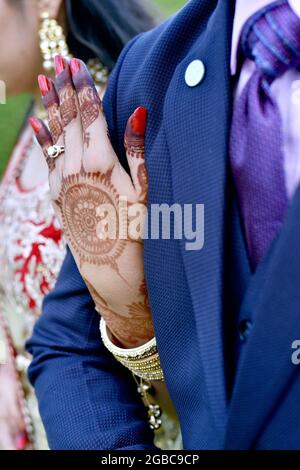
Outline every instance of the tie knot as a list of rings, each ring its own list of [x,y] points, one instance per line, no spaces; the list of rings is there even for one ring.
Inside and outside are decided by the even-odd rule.
[[[271,81],[281,76],[287,71],[292,68],[296,68],[300,66],[300,19],[292,9],[287,0],[277,0],[257,12],[248,20],[243,29],[241,40],[241,47],[243,52],[249,59],[254,61],[258,69]]]

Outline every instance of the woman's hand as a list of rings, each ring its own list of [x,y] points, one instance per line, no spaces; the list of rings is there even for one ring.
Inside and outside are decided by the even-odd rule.
[[[150,340],[154,334],[144,275],[142,238],[147,196],[147,177],[144,158],[144,139],[146,124],[146,110],[142,107],[137,109],[129,119],[125,134],[125,145],[131,177],[122,168],[109,140],[106,121],[102,111],[101,101],[85,64],[80,60],[72,59],[70,65],[58,55],[55,62],[56,70],[56,84],[44,76],[38,77],[44,104],[48,113],[49,131],[45,124],[32,117],[30,121],[48,163],[50,188],[54,208],[62,227],[63,232],[81,273],[90,291],[98,311],[103,316],[110,331],[123,347],[136,347]],[[48,149],[53,145],[64,146],[64,152],[57,159],[49,158]]]

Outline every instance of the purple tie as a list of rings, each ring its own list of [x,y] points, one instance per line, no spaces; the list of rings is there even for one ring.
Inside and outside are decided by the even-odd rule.
[[[284,174],[281,118],[279,109],[274,98],[269,91],[271,83],[290,69],[300,67],[300,18],[293,12],[287,0],[279,0],[272,3],[252,16],[245,25],[241,37],[240,48],[243,56],[255,62],[256,69],[236,103],[234,109],[230,143],[230,160],[242,215],[250,260],[254,270],[267,251],[272,241],[280,230],[288,202]]]

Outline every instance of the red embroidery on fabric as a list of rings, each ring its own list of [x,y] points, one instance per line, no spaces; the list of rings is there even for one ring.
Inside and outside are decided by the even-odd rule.
[[[34,309],[38,306],[35,300],[31,295],[27,287],[27,277],[32,275],[37,276],[39,272],[39,266],[43,264],[43,256],[40,248],[46,246],[46,242],[33,242],[28,256],[20,255],[15,256],[14,260],[17,262],[21,262],[21,267],[15,271],[21,283],[23,292],[28,298],[28,309]],[[38,233],[41,236],[46,239],[52,239],[58,246],[62,239],[62,234],[61,230],[55,228],[54,223],[46,227]],[[49,293],[49,283],[44,275],[42,275],[40,283],[40,292],[43,296]],[[22,245],[22,240],[17,240],[18,245]],[[31,264],[34,264],[34,269],[30,271]],[[37,225],[37,224],[32,221],[28,221],[34,225]],[[43,225],[41,222],[38,225]]]

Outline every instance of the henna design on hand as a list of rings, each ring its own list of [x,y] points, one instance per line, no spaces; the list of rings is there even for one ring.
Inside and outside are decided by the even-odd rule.
[[[140,198],[140,202],[146,205],[147,205],[148,193],[148,177],[145,163],[144,162],[140,164],[137,171],[137,175],[141,190]]]
[[[100,305],[100,313],[103,313],[107,318],[106,322],[113,336],[123,345],[131,347],[135,347],[147,342],[155,336],[150,306],[148,300],[148,296],[145,278],[144,278],[139,289],[140,294],[142,295],[142,299],[132,303],[126,306],[129,318],[125,316],[125,311],[122,312],[121,316],[110,310],[104,305]]]
[[[84,132],[83,140],[84,144],[87,148],[89,147],[91,136],[90,138],[90,133],[86,131],[87,132]]]
[[[118,215],[119,197],[117,192],[111,182],[111,170],[104,174],[99,173],[85,173],[82,167],[80,173],[67,176],[62,182],[62,186],[59,198],[55,201],[60,210],[62,220],[63,230],[66,235],[71,248],[75,251],[79,259],[80,266],[86,262],[95,265],[107,265],[119,273],[119,271],[116,261],[123,251],[126,245],[126,240],[119,239],[119,224]],[[108,220],[116,229],[115,238],[111,238],[101,239],[97,232],[97,228],[101,222],[101,216],[97,214],[97,209],[102,205],[110,205],[114,210],[113,214],[118,220]],[[106,215],[110,218],[110,213]]]
[[[44,106],[48,113],[48,119],[49,127],[52,137],[53,145],[57,142],[63,131],[61,121],[59,103],[59,99],[52,81],[48,79],[48,82],[50,89],[45,96],[42,97],[42,101]]]
[[[104,172],[86,172],[82,165],[79,172],[66,176],[59,175],[60,191],[53,201],[66,238],[82,274],[95,303],[97,309],[103,316],[113,336],[124,347],[133,347],[149,341],[154,335],[151,313],[143,270],[143,252],[142,242],[133,238],[122,239],[123,234],[127,232],[130,217],[124,219],[120,210],[120,192],[118,188],[118,171],[114,172],[114,185],[112,181],[112,173],[115,165],[112,158],[110,171]],[[91,147],[94,138],[92,124],[98,119],[102,119],[101,102],[88,71],[82,61],[76,60],[62,70],[58,66],[56,80],[59,98],[53,94],[51,106],[48,101],[49,121],[53,139],[70,131],[65,127],[73,120],[78,118],[78,132],[83,131],[83,141],[85,148]],[[140,203],[147,205],[147,174],[144,159],[144,146],[147,110],[139,106],[129,120],[125,135],[125,144],[133,185],[125,181],[125,194],[135,190],[135,195],[129,204]],[[113,237],[106,229],[112,219],[115,232]],[[83,149],[74,149],[74,160],[79,157]],[[116,291],[112,286],[105,290],[104,286],[108,286],[110,278],[116,285]],[[47,139],[41,137],[40,141],[45,151],[48,146],[43,144]],[[106,205],[113,208],[113,216],[105,209]],[[46,156],[50,168],[56,164]],[[107,135],[109,139],[109,131],[105,119],[101,125],[106,125]],[[60,122],[58,112],[58,101],[60,102]],[[131,264],[137,261],[137,271]],[[119,227],[119,223],[127,223],[124,227]],[[71,152],[72,142],[68,142]],[[91,267],[101,266],[100,270]]]
[[[55,144],[63,133],[63,130],[60,119],[60,110],[58,105],[54,103],[48,110],[48,116],[49,128],[52,135],[53,143]]]
[[[90,140],[90,135],[87,130],[98,118],[100,114],[102,107],[101,101],[96,88],[88,70],[83,62],[76,60],[76,70],[73,74],[73,81],[77,92],[82,124],[84,137],[83,135],[84,144],[89,148]]]
[[[100,104],[98,95],[94,89],[89,87],[85,87],[78,93],[79,102],[79,106],[82,120],[83,130],[86,131],[95,120],[99,117],[100,109]]]
[[[130,167],[135,187],[139,194],[139,201],[147,206],[148,180],[144,156],[145,154],[145,145],[144,147],[146,123],[147,111],[144,107],[138,107],[131,116],[127,123],[124,140],[128,162]]]
[[[96,290],[86,278],[83,278],[93,299],[98,312],[105,320],[108,327],[114,338],[115,344],[120,347],[134,347],[148,341],[154,336],[150,308],[147,300],[143,306],[143,302],[133,303],[126,313],[126,307],[120,314],[112,310],[104,299]]]
[[[56,84],[58,92],[60,104],[60,111],[62,123],[64,127],[68,125],[73,119],[76,119],[78,111],[76,101],[76,93],[73,86],[71,73],[69,67],[66,67],[56,78]]]
[[[87,286],[90,293],[94,301],[96,306],[99,307],[108,308],[108,305],[106,301],[85,277],[84,276],[84,281]]]
[[[155,335],[150,310],[147,316],[145,315],[146,311],[142,308],[138,308],[133,312],[134,316],[129,321],[126,317],[119,315],[114,317],[112,312],[110,310],[109,319],[109,323],[106,322],[114,337],[118,339],[123,346],[133,348],[150,341]]]
[[[145,276],[140,286],[139,291],[142,296],[148,299],[148,294],[146,282]]]
[[[130,316],[135,317],[133,318],[138,318],[141,313],[145,316],[145,312],[150,312],[150,306],[148,298],[148,294],[145,277],[144,278],[140,286],[139,291],[142,297],[142,300],[133,303],[127,306]]]
[[[78,93],[79,107],[81,115],[84,136],[83,137],[84,143],[88,149],[90,142],[90,134],[87,130],[98,118],[100,113],[101,107],[101,103],[97,92],[94,86],[90,84],[86,84],[86,80],[80,78],[78,83],[79,91]]]
[[[126,340],[133,347],[137,346],[148,341],[155,336],[150,306],[148,296],[145,277],[140,286],[139,291],[142,298],[134,302],[127,306],[129,316],[131,320],[126,322],[126,318],[122,317],[116,324],[112,326],[112,331],[114,335],[122,341]],[[116,332],[122,332],[122,339]]]
[[[60,96],[61,101],[60,108],[60,112],[63,125],[65,127],[72,122],[72,120],[76,119],[77,117],[77,109],[74,90],[71,85],[68,85],[61,91]]]

